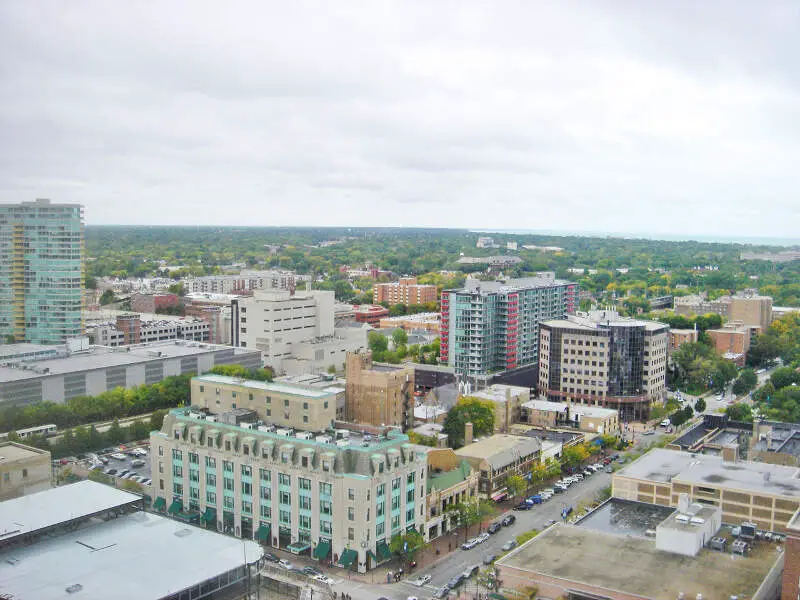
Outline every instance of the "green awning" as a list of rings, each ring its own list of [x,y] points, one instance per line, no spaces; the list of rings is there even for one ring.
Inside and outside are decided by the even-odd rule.
[[[224,523],[229,525],[233,525],[235,518],[234,519],[234,514],[229,512],[223,512],[223,521]]]
[[[166,506],[166,502],[165,498],[159,497],[157,497],[153,504],[153,509],[158,510],[163,510]]]
[[[390,559],[392,555],[391,551],[385,541],[378,541],[376,548],[376,553],[378,558],[378,562],[382,562]]]
[[[377,565],[379,561],[378,560],[375,554],[370,550],[368,550],[366,554],[368,558],[370,558],[373,566]]]
[[[340,557],[338,564],[345,568],[349,568],[356,560],[358,556],[357,550],[345,549]]]
[[[270,539],[270,525],[261,523],[255,534],[254,538],[258,541],[267,543]]]
[[[296,541],[291,543],[286,547],[288,551],[294,554],[299,554],[305,551],[310,549],[311,547],[310,543],[300,541]]]
[[[323,540],[316,547],[313,552],[313,557],[319,560],[325,559],[330,552],[331,548],[331,542]]]
[[[216,509],[213,507],[207,507],[205,511],[201,517],[201,520],[207,523],[216,523]]]
[[[183,506],[182,501],[178,499],[174,499],[171,504],[167,513],[175,515],[183,511]]]

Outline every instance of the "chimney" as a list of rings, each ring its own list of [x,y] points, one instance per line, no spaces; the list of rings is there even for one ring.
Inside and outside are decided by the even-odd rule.
[[[468,421],[465,425],[465,431],[464,435],[465,441],[465,445],[470,445],[473,441],[473,423]]]
[[[685,493],[680,493],[678,500],[678,508],[677,506],[679,512],[684,514],[688,513],[690,504],[689,495]]]

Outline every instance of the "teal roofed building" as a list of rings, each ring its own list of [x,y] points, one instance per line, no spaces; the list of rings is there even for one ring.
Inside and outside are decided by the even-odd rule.
[[[458,456],[451,448],[430,449],[427,455],[428,468],[427,485],[428,490],[427,501],[427,518],[425,526],[425,537],[428,542],[441,536],[454,529],[459,524],[451,511],[456,504],[477,500],[478,492],[479,473],[473,469],[468,461]]]

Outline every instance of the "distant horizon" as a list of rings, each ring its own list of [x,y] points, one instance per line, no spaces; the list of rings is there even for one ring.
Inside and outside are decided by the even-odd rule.
[[[464,231],[475,234],[528,235],[542,236],[629,239],[641,239],[653,241],[717,243],[722,244],[737,244],[749,246],[767,246],[789,248],[800,246],[800,238],[729,235],[672,234],[647,232],[614,232],[585,230],[533,229],[518,228],[514,229],[496,228],[479,228],[396,225],[392,226],[382,225],[359,226],[343,225],[262,225],[166,224],[118,224],[86,224],[87,228],[123,227],[136,228],[164,228],[187,229],[194,228],[217,229],[339,229],[367,230],[372,229]]]

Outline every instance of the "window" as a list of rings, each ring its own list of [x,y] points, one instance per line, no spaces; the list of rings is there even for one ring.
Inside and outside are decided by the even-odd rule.
[[[241,510],[243,514],[252,514],[252,502],[244,500],[242,500],[241,505]]]
[[[289,407],[289,401],[288,399],[284,399],[284,407]]]
[[[353,541],[354,541],[355,537],[355,532],[354,528],[350,527],[349,529],[348,527],[348,540]]]
[[[182,496],[183,494],[183,485],[179,483],[174,483],[173,486],[173,494],[177,496]]]
[[[267,404],[271,404],[271,398],[270,396],[266,396],[265,399]]]
[[[320,494],[322,495],[331,496],[332,494],[332,486],[330,483],[320,482]]]
[[[216,485],[216,474],[212,473],[207,473],[206,476],[206,485],[211,487],[215,487]]]
[[[234,508],[234,498],[230,496],[225,496],[223,499],[223,505],[224,509],[233,510]]]
[[[392,490],[395,491],[400,489],[400,478],[396,478],[392,480]]]
[[[304,423],[308,423],[309,421],[309,417],[306,415],[303,416],[303,421]]]
[[[234,489],[234,478],[224,477],[224,489],[227,491],[233,491]]]
[[[267,409],[266,412],[266,416],[271,416],[271,409]]]
[[[324,401],[324,408],[327,409],[328,407],[329,402],[327,401],[328,400]]]
[[[299,515],[299,527],[305,529],[311,529],[311,517],[307,515]]]
[[[290,511],[284,510],[280,510],[279,513],[279,519],[281,523],[288,524],[291,522],[291,515]]]
[[[197,500],[199,500],[199,488],[195,487],[190,487],[190,499]]]
[[[354,521],[355,519],[355,508],[353,507],[348,507],[348,520],[350,521]]]
[[[352,488],[348,488],[348,500],[355,500],[355,490]]]
[[[379,498],[385,495],[385,484],[381,484],[378,486],[377,493],[377,497]]]
[[[413,484],[415,481],[415,477],[416,473],[412,471],[407,476],[407,484]]]
[[[249,482],[244,482],[244,480],[241,484],[241,488],[242,494],[250,496],[251,494],[252,496],[252,484]]]
[[[279,500],[281,504],[290,505],[291,503],[291,496],[290,492],[285,491],[281,491],[279,496]]]
[[[320,521],[320,529],[322,533],[327,534],[331,534],[332,532],[332,525],[330,521],[326,521],[322,520],[324,521]]]
[[[216,505],[216,493],[212,491],[207,491],[206,494],[206,504],[211,505]]]
[[[173,460],[182,460],[182,451],[177,449],[173,449],[172,452],[172,456]]]
[[[400,526],[400,517],[395,515],[392,519],[391,524],[392,530],[397,530]]]
[[[22,471],[22,476],[23,478],[27,478],[28,476],[28,472],[27,468],[24,468]]]
[[[305,490],[310,491],[311,489],[311,480],[306,478],[298,478],[298,486],[300,490]]]
[[[392,510],[398,510],[400,505],[400,497],[395,495],[392,499]]]
[[[381,517],[384,515],[385,509],[384,511],[385,503],[382,502],[378,504],[377,503],[376,512],[377,517]]]
[[[223,461],[223,471],[227,473],[233,473],[233,462],[229,461]]]
[[[278,481],[280,486],[290,486],[291,484],[291,476],[283,473],[279,473],[279,477]]]
[[[406,522],[413,522],[414,520],[414,511],[413,507],[407,510],[406,518]]]
[[[412,503],[414,500],[414,490],[412,489],[407,491],[407,500],[406,498],[407,503]]]
[[[304,402],[303,404],[303,408],[304,410],[308,410],[309,407],[308,402]]]
[[[164,454],[164,450],[162,446],[158,446],[158,454],[159,456],[163,456]]]
[[[261,468],[263,469],[259,469],[259,477],[262,483],[270,483],[271,481],[271,471]]]
[[[331,515],[332,513],[332,503],[329,501],[321,501],[320,506],[320,513],[324,515]]]
[[[198,454],[193,452],[189,452],[188,456],[190,465],[191,464],[199,464],[199,456]]]
[[[301,495],[300,497],[299,495],[299,507],[302,509],[307,510],[311,510],[311,498],[308,496]]]
[[[384,535],[385,533],[385,523],[382,522],[377,524],[376,529],[376,537],[380,537]]]
[[[245,464],[241,465],[241,475],[244,477],[251,477],[252,475],[252,467],[249,465],[243,465]]]
[[[178,465],[174,465],[173,468],[173,477],[179,478],[182,477],[182,467]]]
[[[267,505],[262,504],[260,507],[260,516],[263,518],[267,518],[267,519],[271,518],[271,507]]]
[[[190,469],[189,476],[190,481],[193,482],[199,482],[199,471],[192,469]]]
[[[202,385],[200,387],[199,385],[199,390],[202,394],[204,391],[204,386]]]

